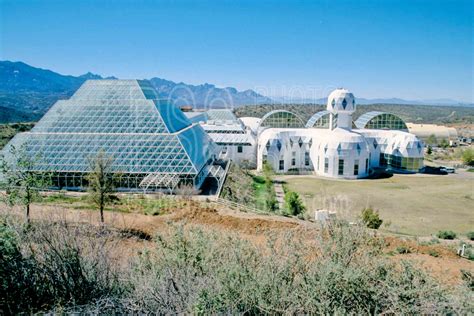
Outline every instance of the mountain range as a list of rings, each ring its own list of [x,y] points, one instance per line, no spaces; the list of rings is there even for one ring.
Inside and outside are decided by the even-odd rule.
[[[102,76],[89,72],[79,76],[63,75],[53,71],[34,67],[22,62],[0,61],[0,123],[10,122],[33,121],[38,120],[58,99],[68,99],[87,79],[103,79]],[[190,105],[196,108],[231,108],[246,105],[272,104],[279,103],[306,103],[325,104],[327,99],[305,99],[271,98],[260,94],[252,90],[239,91],[233,87],[220,88],[208,83],[197,85],[192,85],[181,82],[176,82],[156,77],[148,79],[157,90],[160,98],[168,100],[177,106]],[[453,105],[462,105],[454,100],[409,101],[401,99],[368,99],[358,98],[358,104],[386,103],[391,104],[416,104]],[[107,77],[104,79],[118,79],[115,77]]]
[[[357,104],[362,105],[382,104],[401,105],[421,105],[444,106],[453,106],[474,107],[474,104],[467,103],[451,99],[444,98],[444,99],[411,100],[407,100],[399,98],[379,98],[369,99],[357,97]],[[318,98],[314,99],[306,98],[275,97],[274,97],[272,98],[275,102],[279,103],[292,104],[327,104],[327,98]]]
[[[89,72],[80,76],[63,75],[52,71],[34,67],[22,62],[0,61],[0,122],[12,122],[39,119],[58,99],[68,99],[87,79],[103,79],[103,77]],[[191,105],[197,108],[211,108],[234,107],[246,104],[254,104],[271,103],[272,100],[251,90],[239,91],[231,87],[219,88],[212,84],[192,85],[175,82],[156,77],[148,79],[157,90],[160,98],[169,100],[178,106]],[[108,77],[104,79],[118,79],[115,77]]]

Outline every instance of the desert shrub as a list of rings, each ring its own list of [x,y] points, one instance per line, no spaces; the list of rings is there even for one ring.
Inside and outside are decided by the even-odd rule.
[[[431,250],[428,250],[428,254],[431,256],[435,257],[439,257],[439,252],[433,249],[429,249]]]
[[[409,247],[402,245],[403,246],[399,246],[396,248],[396,252],[400,254],[406,254],[411,253],[411,249],[410,251]]]
[[[74,228],[63,223],[36,223],[27,230],[21,230],[4,222],[0,229],[0,265],[1,289],[0,310],[10,313],[39,311],[55,306],[66,306],[87,304],[102,297],[117,295],[120,291],[118,284],[118,275],[112,267],[107,244],[106,231],[82,226]]]
[[[39,306],[43,302],[47,304],[50,300],[49,295],[42,286],[42,278],[34,261],[24,258],[21,252],[18,235],[15,231],[3,221],[0,226],[0,310],[5,313],[12,314],[30,310],[35,306]]]
[[[231,164],[224,184],[221,193],[221,197],[227,200],[235,202],[241,204],[250,206],[254,206],[255,203],[253,181],[253,177],[248,171],[244,170],[235,164]]]
[[[466,270],[461,270],[461,273],[462,279],[466,284],[468,288],[472,291],[474,291],[474,277],[471,272],[470,272]]]
[[[474,239],[474,231],[470,231],[472,232],[468,232],[467,235],[466,235],[469,240],[473,241]]]
[[[363,227],[334,222],[317,232],[306,232],[304,237],[299,233],[276,233],[266,236],[267,243],[255,244],[234,234],[204,230],[194,227],[171,226],[169,232],[163,231],[120,272],[114,267],[111,253],[106,250],[114,248],[111,237],[115,236],[113,231],[85,226],[65,225],[54,223],[39,225],[35,222],[30,231],[22,232],[8,226],[0,232],[0,257],[5,259],[0,267],[2,278],[1,286],[17,289],[16,297],[9,296],[7,313],[45,311],[56,313],[103,314],[348,314],[465,314],[469,307],[469,301],[454,291],[448,291],[420,270],[403,261],[394,262],[382,254],[383,240],[375,236]],[[5,266],[16,284],[5,277]],[[3,305],[6,297],[3,291],[0,299]],[[9,266],[6,260],[16,263]]]
[[[419,242],[419,244],[424,246],[428,246],[436,244],[439,244],[440,242],[438,238],[432,237],[431,239],[427,241],[423,241]]]
[[[374,229],[378,229],[381,225],[383,221],[384,220],[380,219],[378,211],[374,210],[374,209],[370,207],[362,210],[362,220],[368,228]]]
[[[456,233],[452,231],[439,231],[437,235],[437,237],[441,239],[452,240],[456,238]]]
[[[469,260],[474,260],[474,246],[470,245],[471,244],[467,244],[465,245],[465,249],[464,256]],[[462,242],[460,246],[462,247]]]
[[[134,266],[132,279],[133,289],[128,299],[130,306],[140,306],[141,311],[158,311],[162,313],[231,314],[279,314],[283,312],[290,314],[330,314],[336,312],[342,314],[365,314],[384,313],[407,314],[447,312],[454,309],[448,293],[443,291],[431,278],[404,261],[397,267],[382,255],[382,242],[361,228],[338,224],[333,224],[325,229],[320,236],[315,236],[316,245],[306,245],[297,235],[270,236],[269,241],[262,249],[234,235],[206,233],[201,230],[177,228],[171,234],[157,236],[157,247],[142,254]]]

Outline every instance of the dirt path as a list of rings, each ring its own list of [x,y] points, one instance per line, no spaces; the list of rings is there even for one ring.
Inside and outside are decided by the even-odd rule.
[[[200,207],[194,201],[191,205],[164,215],[155,216],[132,213],[114,212],[104,212],[105,221],[108,225],[122,229],[126,229],[130,228],[142,230],[151,235],[168,228],[170,223],[181,224],[193,224],[202,225],[215,228],[234,231],[242,233],[258,235],[265,231],[278,230],[286,230],[301,227],[302,221],[296,219],[273,215],[265,215],[246,213],[224,208],[217,209],[210,207]],[[79,210],[71,209],[61,206],[39,205],[32,205],[32,219],[49,219],[55,221],[62,220],[70,222],[99,224],[99,216],[98,212],[90,210]],[[315,226],[314,224],[307,222],[302,226],[307,227]]]

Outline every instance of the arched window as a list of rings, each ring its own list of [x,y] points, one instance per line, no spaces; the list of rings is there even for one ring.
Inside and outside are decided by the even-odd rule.
[[[408,129],[404,121],[399,117],[393,114],[384,112],[372,111],[373,112],[368,112],[359,117],[354,124],[360,129],[377,129],[398,130],[402,130],[407,131]]]
[[[276,110],[268,113],[263,117],[258,127],[273,128],[303,128],[304,124],[300,117],[293,113],[285,110]]]
[[[328,111],[322,111],[315,113],[307,122],[305,126],[307,128],[315,128],[328,129],[330,126],[330,112]],[[336,113],[337,114],[333,114],[333,128],[337,128],[337,124],[338,114]]]

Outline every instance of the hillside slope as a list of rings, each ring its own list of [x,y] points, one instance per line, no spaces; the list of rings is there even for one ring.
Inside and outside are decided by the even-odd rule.
[[[80,76],[63,75],[49,70],[33,67],[22,62],[0,61],[0,123],[27,121],[33,121],[39,119],[58,99],[68,99],[87,79],[101,79],[104,77],[89,72]],[[239,106],[245,104],[253,104],[270,103],[272,100],[251,90],[239,91],[231,87],[219,88],[212,84],[190,85],[182,82],[178,83],[156,77],[149,80],[158,91],[160,98],[166,99],[179,106],[184,105],[192,105],[199,108]],[[105,79],[118,79],[112,76]]]

